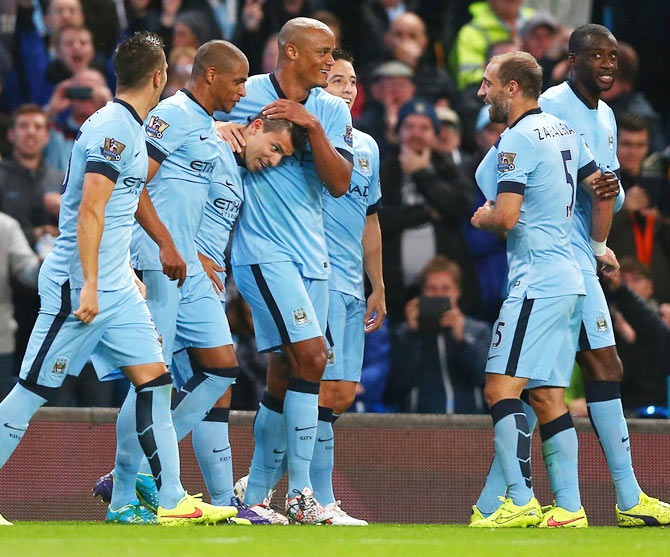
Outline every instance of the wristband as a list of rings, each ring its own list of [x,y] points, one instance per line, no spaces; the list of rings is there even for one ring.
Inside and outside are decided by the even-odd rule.
[[[600,242],[594,240],[594,239],[590,238],[589,241],[591,247],[593,251],[595,256],[597,257],[605,255],[607,247],[606,245],[606,241]]]

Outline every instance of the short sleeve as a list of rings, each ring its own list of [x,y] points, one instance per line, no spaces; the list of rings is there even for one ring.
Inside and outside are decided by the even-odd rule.
[[[181,110],[175,110],[173,105],[164,103],[159,105],[149,113],[144,125],[145,137],[148,155],[158,163],[162,163],[166,158],[180,147],[184,142],[187,136],[185,130],[189,129],[188,122],[183,122],[184,118]]]
[[[89,133],[81,135],[79,140],[85,141],[86,163],[85,172],[101,174],[115,182],[124,168],[136,156],[133,152],[138,130],[136,125],[125,122],[104,122]]]
[[[578,135],[579,141],[579,148],[578,171],[577,178],[578,182],[583,180],[598,170],[598,165],[595,161],[592,153],[582,137]]]
[[[523,195],[528,182],[529,175],[535,170],[537,163],[536,150],[528,138],[514,130],[510,130],[502,136],[498,146],[497,161],[497,193],[515,193]]]
[[[329,140],[335,149],[346,158],[349,162],[353,162],[353,131],[351,115],[346,103],[342,99],[334,98],[328,101],[325,108],[328,112],[322,115],[321,122],[324,127],[324,130]]]
[[[382,198],[380,179],[380,161],[378,145],[374,139],[370,138],[369,142],[370,144],[372,159],[371,163],[372,167],[372,173],[370,181],[370,190],[368,196],[368,203],[367,216],[376,213],[381,207],[381,196]]]

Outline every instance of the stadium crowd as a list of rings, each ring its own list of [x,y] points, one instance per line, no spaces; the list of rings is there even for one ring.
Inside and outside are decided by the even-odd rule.
[[[532,54],[544,69],[544,89],[566,80],[567,41],[572,28],[587,22],[603,23],[619,38],[619,70],[615,85],[601,97],[613,108],[618,122],[617,153],[627,200],[614,219],[609,244],[621,261],[621,273],[605,282],[624,371],[622,394],[624,408],[632,414],[649,407],[667,407],[670,339],[670,107],[664,99],[670,77],[657,53],[669,51],[670,37],[645,14],[654,13],[657,22],[670,14],[670,5],[662,0],[640,0],[637,16],[626,9],[627,0],[460,0],[63,0],[0,0],[0,156],[0,399],[12,388],[39,305],[36,289],[37,268],[58,235],[59,192],[80,124],[112,98],[115,86],[110,57],[118,41],[138,30],[153,30],[164,39],[169,67],[165,98],[187,84],[197,47],[211,39],[224,38],[236,44],[249,58],[250,74],[271,72],[277,61],[277,31],[292,17],[311,16],[332,28],[338,45],[353,52],[359,76],[359,93],[352,109],[354,126],[374,137],[380,147],[383,205],[380,211],[388,319],[383,328],[367,336],[363,374],[355,407],[359,411],[482,413],[485,357],[490,341],[490,328],[503,301],[507,271],[504,237],[471,226],[471,213],[485,201],[474,180],[475,168],[506,126],[491,122],[477,92],[487,62],[493,55],[521,49]],[[265,356],[256,352],[251,314],[230,276],[227,285],[228,313],[241,373],[234,388],[232,409],[255,409],[265,386]],[[108,406],[122,403],[128,383],[121,381],[81,388],[96,379],[89,365],[78,379],[68,378],[54,405]],[[585,414],[578,383],[571,388],[572,413]],[[442,299],[440,310],[421,302],[426,298]]]

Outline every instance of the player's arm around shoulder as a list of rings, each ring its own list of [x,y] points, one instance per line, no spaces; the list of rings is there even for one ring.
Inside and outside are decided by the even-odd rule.
[[[279,99],[264,107],[263,112],[271,119],[283,118],[303,127],[307,132],[313,158],[317,173],[332,197],[339,197],[347,193],[350,185],[353,168],[353,147],[351,118],[345,103],[342,99],[329,99],[328,107],[333,113],[328,115],[328,121],[321,122],[318,116],[308,111],[302,104],[286,99]],[[342,128],[339,132],[335,128]]]

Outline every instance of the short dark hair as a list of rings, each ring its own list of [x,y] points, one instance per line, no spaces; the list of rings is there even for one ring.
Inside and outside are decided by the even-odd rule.
[[[499,64],[498,77],[502,84],[505,85],[512,81],[516,81],[522,89],[524,97],[529,98],[538,99],[541,93],[542,87],[542,68],[533,56],[525,52],[518,51],[497,55],[492,58],[490,63]]]
[[[294,151],[301,151],[306,147],[308,140],[307,132],[305,128],[285,119],[270,119],[262,112],[260,112],[250,120],[248,125],[255,120],[261,120],[263,123],[263,132],[275,132],[288,131],[290,134],[291,141]]]
[[[10,128],[13,128],[16,124],[16,122],[20,116],[28,114],[39,114],[43,116],[47,121],[48,119],[46,113],[43,108],[39,105],[34,103],[27,103],[21,105],[14,110],[11,115],[10,120]]]
[[[610,30],[601,25],[589,23],[578,27],[570,35],[568,47],[569,52],[577,54],[584,51],[591,37],[607,37],[616,40]]]
[[[164,47],[161,39],[157,34],[145,31],[141,31],[120,43],[115,50],[113,58],[114,67],[117,78],[117,89],[133,89],[143,85],[150,75],[162,69],[165,59]]]
[[[622,130],[636,132],[645,131],[649,132],[650,128],[649,121],[643,115],[632,113],[622,113],[616,118],[618,130]]]
[[[634,274],[647,279],[652,280],[652,276],[650,270],[646,265],[642,263],[634,256],[626,256],[621,259],[620,264],[620,272]]]
[[[332,53],[333,59],[337,61],[338,60],[345,60],[353,65],[354,61],[354,57],[349,51],[342,49],[334,49]]]
[[[437,255],[428,262],[422,271],[421,275],[422,277],[422,284],[426,282],[427,277],[432,274],[444,272],[448,273],[459,288],[461,288],[462,274],[460,266],[455,262],[442,255]]]

